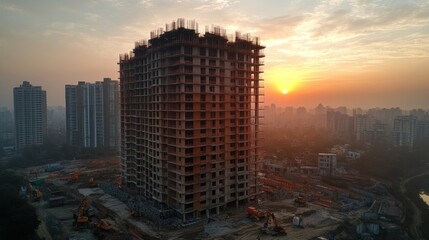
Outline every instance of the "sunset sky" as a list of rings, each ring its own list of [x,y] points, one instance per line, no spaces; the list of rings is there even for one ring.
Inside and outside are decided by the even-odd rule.
[[[429,108],[429,1],[386,1],[358,0],[352,1],[330,0],[323,1],[279,0],[250,1],[240,0],[143,0],[139,1],[111,0],[94,0],[10,1],[0,0],[0,106],[13,107],[12,89],[25,80],[35,85],[40,85],[47,91],[48,105],[64,105],[64,84],[75,84],[79,81],[95,82],[105,77],[118,78],[118,55],[132,50],[135,41],[149,38],[149,32],[179,18],[192,19],[199,23],[200,32],[204,31],[206,25],[218,25],[224,27],[231,34],[238,30],[261,38],[262,44],[266,46],[264,63],[265,103],[270,104],[314,107],[319,103],[332,106],[389,107],[398,106],[404,108]]]

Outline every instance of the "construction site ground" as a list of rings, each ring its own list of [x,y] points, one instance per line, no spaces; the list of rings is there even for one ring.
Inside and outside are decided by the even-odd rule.
[[[336,236],[341,236],[341,232],[348,226],[355,226],[363,212],[367,211],[367,207],[341,212],[337,208],[326,206],[317,201],[307,202],[305,206],[296,206],[296,200],[297,192],[291,191],[272,193],[264,193],[254,203],[224,210],[221,214],[195,220],[193,223],[168,225],[161,226],[145,218],[144,213],[137,217],[130,215],[130,209],[125,203],[103,191],[98,185],[104,181],[115,181],[118,175],[119,163],[118,159],[108,160],[84,160],[70,161],[61,165],[61,170],[57,174],[41,171],[33,177],[35,169],[29,169],[22,171],[34,180],[44,179],[44,183],[35,187],[45,194],[42,200],[31,203],[37,208],[41,223],[38,230],[39,236],[47,240],[69,239],[74,240],[85,239],[222,239],[311,239],[325,235],[330,232],[336,231]],[[105,219],[112,225],[114,230],[108,234],[108,238],[95,236],[93,228],[77,228],[73,226],[74,216],[84,197],[89,197],[92,206],[96,211],[96,218]],[[258,219],[248,216],[247,209],[250,205],[264,213],[268,211],[274,214],[279,226],[286,229],[287,235],[281,236],[268,235],[262,232],[265,218]],[[53,207],[49,205],[50,193],[57,191],[61,193],[65,198],[63,205]],[[302,220],[299,227],[292,224],[294,216],[299,216]],[[355,229],[349,229],[349,233]]]
[[[293,199],[274,202],[264,202],[260,209],[267,210],[275,214],[279,225],[286,229],[287,235],[283,236],[273,236],[264,234],[261,230],[264,224],[265,218],[257,219],[249,217],[247,215],[245,206],[228,210],[227,212],[213,217],[213,220],[205,220],[202,224],[198,224],[166,234],[165,239],[286,239],[309,239],[320,236],[329,231],[336,229],[342,223],[345,218],[349,218],[349,215],[340,214],[334,211],[316,205],[312,205],[308,207],[298,208],[293,206]],[[292,225],[292,218],[297,214],[304,217],[305,227],[297,227]]]

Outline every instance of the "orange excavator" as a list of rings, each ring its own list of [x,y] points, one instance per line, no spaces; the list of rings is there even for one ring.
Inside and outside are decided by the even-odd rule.
[[[97,186],[97,182],[95,181],[94,177],[90,177],[88,181],[88,182],[89,187],[93,188],[91,187],[96,187]]]
[[[255,208],[255,207],[249,206],[251,207],[247,207],[247,211],[248,217],[257,219],[258,221],[261,218],[265,217],[265,212],[262,211]]]
[[[78,181],[80,177],[82,170],[83,169],[78,169],[76,170],[72,173],[72,174],[68,176],[68,179],[69,183],[74,183]]]
[[[102,239],[104,239],[107,235],[110,232],[114,232],[113,226],[106,220],[108,219],[100,219],[99,222],[94,224],[93,227],[94,227],[93,231],[95,235]]]
[[[282,227],[278,225],[277,220],[274,214],[269,211],[267,211],[266,214],[266,219],[264,225],[265,226],[261,229],[263,233],[273,236],[285,235],[287,234],[285,228]],[[274,225],[273,227],[269,227],[270,221],[271,218],[272,220]]]
[[[94,215],[89,209],[89,199],[90,198],[86,197],[81,201],[81,203],[77,211],[78,212],[74,214],[74,221],[73,223],[75,227],[84,227],[88,228],[89,226],[90,219],[88,219]]]
[[[105,231],[111,231],[113,230],[113,226],[105,219],[101,219],[99,223],[96,224],[96,227]]]

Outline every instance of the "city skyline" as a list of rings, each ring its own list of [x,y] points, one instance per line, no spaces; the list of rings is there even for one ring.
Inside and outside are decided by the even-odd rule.
[[[288,2],[268,1],[263,5],[249,1],[143,1],[136,3],[109,0],[111,1],[55,2],[46,1],[37,3],[0,1],[0,49],[3,55],[0,61],[1,83],[0,105],[12,108],[12,88],[23,81],[29,81],[44,88],[47,92],[48,105],[65,105],[64,85],[81,81],[94,82],[105,77],[118,78],[118,68],[119,54],[133,48],[133,42],[150,38],[148,33],[180,17],[196,20],[199,24],[199,32],[204,34],[205,26],[217,25],[224,26],[231,35],[236,29],[260,37],[263,45],[267,46],[263,78],[265,79],[265,104],[275,103],[280,106],[315,106],[319,103],[334,106],[346,105],[352,107],[375,107],[428,108],[429,74],[429,52],[429,3],[417,1],[394,1],[387,3],[356,1],[292,1]]]

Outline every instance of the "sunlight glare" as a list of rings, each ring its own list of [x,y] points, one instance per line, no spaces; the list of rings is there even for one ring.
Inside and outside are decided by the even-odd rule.
[[[294,92],[297,88],[299,84],[305,77],[305,73],[302,72],[292,68],[273,67],[275,68],[271,68],[266,71],[266,78],[278,92],[284,95]]]

